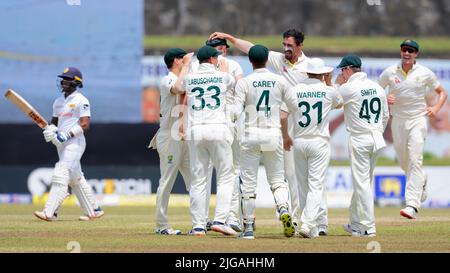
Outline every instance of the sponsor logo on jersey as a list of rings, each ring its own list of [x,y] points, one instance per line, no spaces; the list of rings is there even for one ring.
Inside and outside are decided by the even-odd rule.
[[[73,108],[72,109],[76,107],[76,105],[74,104],[69,104],[69,108]]]
[[[87,110],[89,108],[89,104],[84,104],[83,107],[84,110]]]
[[[173,162],[173,155],[168,155],[168,164],[172,164]]]

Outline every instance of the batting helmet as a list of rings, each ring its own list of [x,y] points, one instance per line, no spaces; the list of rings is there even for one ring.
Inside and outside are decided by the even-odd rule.
[[[77,83],[78,87],[82,88],[83,86],[83,78],[81,73],[77,68],[71,67],[66,67],[62,74],[58,75],[58,77],[69,80],[73,80]]]

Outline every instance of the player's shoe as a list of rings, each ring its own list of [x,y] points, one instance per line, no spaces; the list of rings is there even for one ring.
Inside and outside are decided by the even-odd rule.
[[[237,232],[241,232],[243,231],[239,222],[237,221],[229,221],[231,222],[227,225],[230,227],[235,231]]]
[[[157,228],[156,230],[155,228],[155,233],[161,235],[180,235],[183,233],[179,230],[175,230],[171,228],[163,229]]]
[[[53,216],[49,217],[47,217],[45,213],[40,211],[35,211],[34,214],[36,217],[42,220],[47,221],[55,221],[57,220],[57,216],[55,213]]]
[[[376,233],[369,233],[366,231],[362,232],[357,230],[352,229],[350,225],[351,224],[347,224],[343,225],[344,230],[352,235],[352,237],[376,237]]]
[[[95,220],[100,218],[106,213],[99,207],[95,209],[94,210],[94,216],[90,216],[84,215],[79,217],[79,221],[86,221]]]
[[[400,211],[400,215],[406,218],[411,219],[416,219],[417,209],[413,207],[409,206],[407,206],[407,207],[401,210]]]
[[[284,231],[284,235],[287,237],[291,237],[295,234],[295,230],[294,225],[293,225],[291,216],[286,208],[281,208],[280,211],[280,221],[282,222]]]
[[[206,230],[202,228],[194,228],[188,232],[187,235],[192,236],[206,236]]]
[[[325,225],[320,225],[319,224],[318,229],[319,236],[327,236],[328,234],[328,227]]]
[[[364,233],[360,232],[354,232],[352,233],[352,237],[376,237],[376,233],[368,233],[366,230]]]
[[[254,233],[253,224],[244,224],[244,230],[239,237],[239,238],[246,239],[254,239]]]
[[[225,235],[232,236],[233,236],[237,235],[237,232],[230,227],[226,225],[223,223],[216,221],[214,221],[211,226],[211,229],[214,231],[219,232]]]
[[[303,225],[302,226],[299,231],[299,235],[304,238],[314,238],[319,237],[318,229],[316,228],[309,229],[309,228]]]
[[[207,231],[211,231],[212,230],[211,228],[212,224],[212,221],[208,219],[206,225],[206,229]]]

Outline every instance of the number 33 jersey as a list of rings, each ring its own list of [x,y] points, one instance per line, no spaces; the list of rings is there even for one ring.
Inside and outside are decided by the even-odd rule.
[[[357,72],[350,77],[346,83],[339,88],[339,93],[341,94],[344,101],[344,116],[348,132],[358,134],[365,133],[369,133],[373,131],[378,131],[383,132],[386,127],[389,116],[389,113],[387,101],[384,89],[374,81],[368,79],[366,73],[362,72]]]
[[[228,73],[217,71],[211,63],[204,63],[200,65],[197,73],[192,73],[185,76],[183,80],[183,88],[186,92],[187,97],[188,119],[189,126],[192,126],[204,124],[228,124],[230,120],[227,116],[226,109],[227,104],[230,105],[233,103],[233,94],[235,81],[233,77]]]

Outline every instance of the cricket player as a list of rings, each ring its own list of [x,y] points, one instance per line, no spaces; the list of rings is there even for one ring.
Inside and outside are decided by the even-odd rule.
[[[231,205],[230,214],[227,220],[227,224],[237,232],[241,232],[242,230],[241,226],[240,205],[239,180],[239,175],[240,171],[239,164],[239,158],[240,146],[239,142],[240,134],[242,130],[243,122],[242,118],[237,117],[236,120],[232,120],[231,127],[234,138],[232,145],[233,155],[233,164],[235,172],[235,183],[232,201]],[[229,45],[227,44],[227,40],[223,39],[214,39],[210,40],[207,40],[205,44],[215,48],[223,54],[218,56],[218,62],[217,69],[221,71],[230,73],[234,78],[236,82],[243,77],[243,71],[239,63],[231,59],[227,58]],[[194,72],[198,71],[199,61],[193,61],[191,65],[191,72]],[[211,178],[208,177],[207,200],[207,204],[209,204],[209,198],[211,190]],[[208,220],[207,225],[207,229],[209,231],[212,223]],[[209,206],[207,206],[207,216],[209,210]],[[212,169],[211,173],[210,177],[212,176]]]
[[[415,41],[409,39],[402,42],[400,46],[401,50],[401,63],[393,65],[384,70],[379,79],[379,84],[384,88],[388,87],[389,94],[388,101],[391,109],[392,119],[392,131],[394,148],[401,168],[405,171],[407,179],[405,195],[406,203],[406,207],[400,211],[400,215],[409,219],[415,219],[421,203],[425,201],[427,195],[426,191],[427,177],[423,169],[423,150],[427,132],[427,116],[433,119],[447,101],[447,93],[432,71],[416,62],[416,59],[419,53],[419,44]],[[439,99],[435,105],[427,106],[425,98],[428,91],[434,91],[439,95]]]
[[[72,67],[68,67],[58,77],[62,79],[58,81],[60,89],[63,95],[57,98],[53,105],[53,115],[50,126],[49,124],[43,132],[44,137],[47,142],[52,142],[57,148],[59,160],[55,165],[52,178],[50,192],[43,211],[37,211],[33,214],[40,219],[47,221],[52,221],[57,219],[55,214],[68,194],[68,186],[70,186],[84,212],[84,216],[80,216],[80,220],[90,220],[97,219],[105,214],[96,203],[91,187],[87,183],[82,171],[80,161],[86,146],[84,132],[88,130],[90,125],[90,106],[89,102],[76,88],[83,88],[83,78],[81,72],[76,68]]]
[[[307,61],[307,65],[300,70],[308,74],[308,79],[288,90],[294,99],[293,103],[298,106],[295,112],[293,113],[295,122],[294,131],[294,153],[296,172],[296,178],[300,185],[300,189],[304,189],[306,196],[306,203],[301,215],[301,220],[302,224],[299,232],[301,237],[308,238],[312,238],[327,234],[321,230],[322,234],[319,234],[319,230],[321,213],[327,211],[326,204],[323,206],[322,200],[326,200],[325,180],[330,160],[330,144],[329,121],[329,114],[331,110],[342,107],[343,101],[341,96],[337,92],[335,88],[331,86],[331,73],[334,68],[325,66],[323,60],[318,58],[312,58]],[[286,131],[284,138],[290,138]],[[288,139],[283,143],[289,143],[292,141]]]
[[[172,229],[169,223],[167,213],[168,205],[170,194],[179,171],[182,176],[188,191],[190,183],[190,169],[188,148],[186,142],[176,138],[178,133],[178,128],[175,122],[178,120],[181,109],[176,109],[181,106],[180,96],[173,92],[176,81],[182,81],[179,77],[182,72],[183,64],[189,64],[192,56],[182,49],[178,48],[170,48],[164,56],[164,61],[170,73],[161,80],[160,87],[160,128],[154,138],[154,142],[150,146],[157,149],[160,159],[160,171],[161,175],[158,188],[156,194],[156,213],[155,217],[156,225],[155,233],[165,235],[179,235],[182,231]],[[187,73],[184,70],[183,74]]]
[[[269,52],[268,63],[267,67],[275,73],[284,77],[288,83],[291,88],[306,79],[307,75],[299,70],[306,64],[307,56],[302,52],[304,38],[304,34],[300,31],[295,29],[289,29],[283,33],[283,53],[272,51]],[[304,206],[305,194],[299,191],[297,182],[295,176],[295,168],[293,151],[284,151],[284,164],[285,176],[289,184],[291,214],[297,234],[300,211]],[[229,41],[241,51],[248,54],[249,50],[253,45],[251,42],[237,38],[229,34],[220,32],[215,32],[210,35],[209,39],[225,39]],[[294,121],[290,117],[289,124],[289,134],[293,136],[293,128]],[[324,214],[324,227],[327,227],[327,218]],[[287,113],[282,112],[282,118],[287,118]]]
[[[351,201],[350,210],[350,223],[344,225],[344,229],[356,237],[372,237],[376,236],[373,189],[373,173],[377,156],[380,150],[386,146],[383,136],[389,118],[389,114],[386,96],[383,88],[376,83],[367,78],[367,74],[361,71],[361,60],[358,56],[350,54],[343,57],[343,58],[338,66],[341,70],[341,74],[336,78],[336,84],[340,85],[338,91],[342,96],[344,103],[344,117],[347,131],[350,133],[349,138],[349,146],[352,180],[354,190]]]
[[[226,235],[236,235],[235,231],[225,224],[229,214],[234,185],[234,175],[232,151],[231,147],[233,136],[229,128],[230,118],[226,112],[227,105],[230,105],[233,100],[232,96],[235,82],[232,76],[228,73],[217,71],[215,67],[218,62],[218,56],[222,53],[210,46],[204,46],[198,50],[197,57],[200,63],[198,73],[189,73],[184,77],[182,86],[177,85],[177,93],[186,93],[187,98],[188,124],[186,132],[190,157],[191,171],[190,206],[193,228],[188,235],[206,236],[206,199],[208,167],[211,160],[216,170],[217,178],[216,211],[211,229]]]
[[[244,239],[254,239],[255,203],[258,170],[261,158],[266,169],[267,179],[272,191],[284,230],[284,236],[293,237],[295,230],[289,210],[289,190],[287,182],[284,178],[284,168],[283,145],[280,127],[280,109],[288,91],[288,84],[284,78],[269,71],[266,67],[269,56],[269,50],[261,45],[254,45],[249,49],[248,56],[253,68],[253,73],[239,81],[236,86],[236,93],[235,114],[240,115],[245,109],[245,123],[241,146],[241,160],[242,164],[240,177],[241,181],[242,203],[244,230],[240,237]],[[292,111],[296,109],[296,103],[294,100],[289,106]]]

